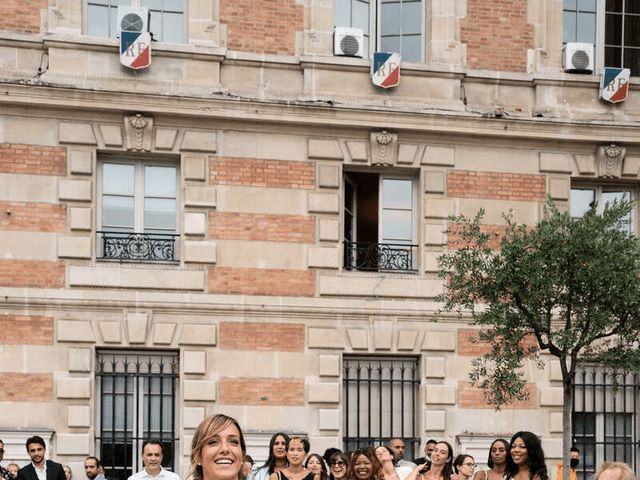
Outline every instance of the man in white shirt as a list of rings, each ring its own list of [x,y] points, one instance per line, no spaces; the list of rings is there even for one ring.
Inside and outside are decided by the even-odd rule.
[[[164,455],[163,445],[157,441],[149,440],[144,442],[141,456],[144,468],[140,471],[130,476],[127,480],[180,480],[178,475],[162,467],[163,453]]]

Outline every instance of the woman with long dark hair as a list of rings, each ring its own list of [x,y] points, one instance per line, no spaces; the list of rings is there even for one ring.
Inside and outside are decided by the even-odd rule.
[[[330,455],[328,463],[329,463],[329,480],[345,480],[349,477],[350,473],[350,463],[349,459],[346,454],[338,450]]]
[[[474,480],[503,480],[506,474],[507,459],[510,455],[510,449],[509,442],[502,438],[498,438],[491,443],[488,456],[487,466],[489,468],[478,471],[474,476]]]
[[[395,466],[393,462],[394,458],[393,451],[385,445],[381,445],[375,448],[375,453],[381,465],[381,470],[378,476],[379,480],[404,480],[412,473],[413,468],[406,466]]]
[[[268,480],[271,474],[283,470],[287,465],[287,450],[289,442],[289,436],[281,432],[279,432],[274,434],[271,438],[269,446],[269,455],[266,462],[261,467],[255,468],[249,476],[247,480]]]
[[[520,431],[513,436],[510,442],[510,455],[507,459],[507,478],[510,480],[548,480],[548,476],[545,458],[541,443],[537,435],[528,431]]]
[[[419,465],[405,480],[451,480],[453,473],[453,469],[452,465],[453,459],[453,448],[447,441],[439,441],[435,446],[431,454],[431,462]]]
[[[314,453],[309,455],[304,463],[305,468],[306,468],[311,472],[315,474],[319,475],[320,480],[328,480],[328,473],[326,465],[322,457],[318,453]]]

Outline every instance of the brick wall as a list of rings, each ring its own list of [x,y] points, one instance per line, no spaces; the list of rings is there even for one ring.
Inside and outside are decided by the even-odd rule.
[[[0,145],[0,173],[15,173],[62,176],[66,174],[67,168],[66,149],[61,147],[50,147],[20,144],[9,144],[5,143]]]
[[[19,373],[6,373],[0,373],[0,401],[17,402],[34,402],[51,401],[53,398],[53,379],[51,374]]]
[[[516,174],[492,172],[458,171],[450,171],[447,178],[448,192],[449,197],[474,198],[504,200],[537,201],[544,201],[546,194],[546,185],[545,176],[539,175]]]
[[[0,230],[17,230],[47,232],[61,232],[65,231],[67,220],[66,206],[58,204],[15,202],[4,202],[0,201]]]
[[[485,409],[494,409],[495,407],[487,403],[484,393],[481,389],[475,388],[468,382],[458,381],[458,407],[462,408]],[[526,384],[525,389],[529,394],[527,401],[517,402],[505,406],[502,408],[517,409],[533,409],[537,408],[537,392],[534,384]]]
[[[220,15],[221,23],[227,25],[227,46],[230,49],[250,52],[295,55],[295,33],[303,29],[303,6],[294,0],[221,0],[220,5]]]
[[[467,0],[466,5],[467,16],[461,20],[461,41],[467,44],[467,66],[474,69],[525,72],[527,68],[527,49],[534,47],[534,30],[533,25],[527,22],[528,0]]]
[[[306,162],[275,160],[267,160],[227,157],[218,157],[211,160],[211,183],[223,185],[239,185],[259,187],[310,189],[315,188],[315,167],[313,163]]]
[[[478,338],[478,330],[470,329],[458,329],[457,334],[458,337],[457,342],[457,354],[463,356],[479,356],[489,352],[490,350],[490,346],[489,342],[483,341],[473,341]]]
[[[40,10],[47,7],[47,0],[2,0],[0,3],[0,30],[7,30],[21,32],[32,32],[36,33],[40,32]]]
[[[223,349],[238,350],[279,351],[286,352],[303,352],[305,342],[305,328],[303,324],[259,323],[220,322],[219,346]]]
[[[40,316],[10,315],[0,315],[0,344],[27,345],[42,345],[53,344],[53,321],[52,317]]]
[[[503,225],[482,224],[480,227],[481,232],[489,235],[488,245],[491,249],[495,250],[499,249],[501,241],[507,228]],[[462,238],[462,225],[451,223],[448,226],[447,239],[448,249],[459,249],[466,246],[466,242]]]
[[[230,294],[263,295],[290,296],[313,296],[315,292],[315,276],[314,271],[278,269],[263,269],[220,267],[210,267],[208,272],[209,292],[213,293]]]
[[[303,243],[315,243],[315,220],[314,216],[290,215],[258,214],[227,212],[211,212],[209,216],[209,228],[210,238],[219,239],[286,242]]]
[[[0,286],[19,287],[62,288],[65,284],[65,267],[63,262],[59,261],[12,260],[0,259]]]
[[[220,403],[232,405],[268,405],[291,406],[300,406],[304,405],[304,379],[258,378],[221,378],[220,383]]]

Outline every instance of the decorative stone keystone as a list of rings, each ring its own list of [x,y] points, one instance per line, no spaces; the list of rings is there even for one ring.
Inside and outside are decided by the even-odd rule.
[[[610,144],[609,146],[599,146],[596,154],[598,169],[598,175],[602,178],[619,178],[622,173],[622,169],[626,151],[626,149],[615,144]]]
[[[383,129],[383,131],[371,133],[370,137],[371,155],[371,165],[387,166],[391,166],[395,165],[397,158],[398,147],[396,134],[392,134]]]
[[[130,116],[124,116],[124,124],[126,140],[126,146],[127,150],[140,151],[150,151],[152,144],[153,118],[144,116],[140,113]]]

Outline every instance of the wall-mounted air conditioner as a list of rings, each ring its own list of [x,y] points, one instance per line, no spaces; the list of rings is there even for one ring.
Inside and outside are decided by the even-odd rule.
[[[117,25],[120,32],[124,31],[127,32],[144,32],[148,31],[149,17],[148,9],[144,7],[118,6],[118,10]]]
[[[565,45],[563,49],[563,68],[565,72],[580,73],[591,73],[594,69],[594,44],[577,42],[570,42]]]
[[[334,55],[338,56],[363,57],[363,45],[364,37],[362,29],[346,27],[335,27],[334,32]]]

